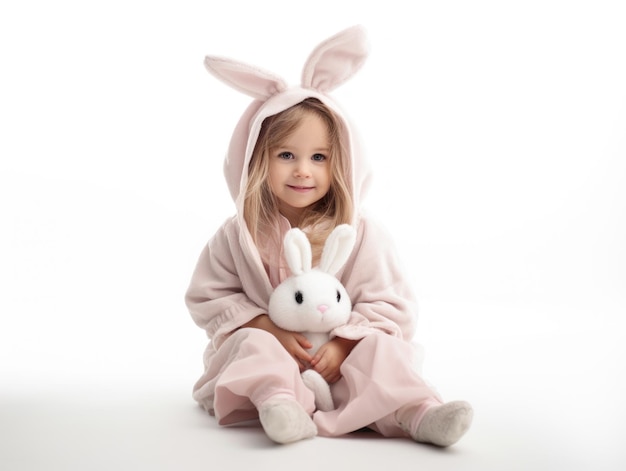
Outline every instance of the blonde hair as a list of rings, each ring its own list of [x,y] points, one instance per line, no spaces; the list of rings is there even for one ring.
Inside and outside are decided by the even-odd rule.
[[[254,242],[258,245],[264,238],[275,236],[279,218],[278,203],[270,188],[268,177],[269,171],[269,158],[272,152],[283,144],[286,139],[294,132],[304,117],[310,114],[314,114],[322,119],[327,125],[330,144],[329,159],[331,181],[329,190],[325,196],[316,203],[305,209],[297,226],[306,232],[312,246],[314,262],[318,260],[324,243],[330,232],[339,224],[352,222],[353,204],[348,176],[349,172],[348,152],[343,143],[343,128],[340,120],[335,113],[319,100],[314,98],[308,98],[303,101],[283,111],[264,120],[248,168],[249,175],[245,191],[244,206],[244,218]]]

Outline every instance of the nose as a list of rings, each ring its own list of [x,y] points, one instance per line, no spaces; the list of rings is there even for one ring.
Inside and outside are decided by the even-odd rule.
[[[318,311],[319,311],[323,314],[328,310],[328,306],[324,304],[317,306]]]
[[[295,169],[294,174],[297,178],[306,178],[310,177],[311,173],[310,171],[309,164],[306,160],[303,159],[302,161],[298,162],[298,164]]]

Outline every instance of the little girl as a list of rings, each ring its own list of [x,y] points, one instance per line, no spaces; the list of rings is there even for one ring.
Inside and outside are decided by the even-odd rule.
[[[409,437],[416,441],[446,447],[458,441],[470,426],[473,411],[468,403],[461,401],[444,403],[417,373],[413,343],[416,313],[414,298],[387,233],[359,210],[369,182],[369,170],[350,124],[328,93],[351,77],[360,67],[368,54],[364,30],[357,26],[341,32],[318,45],[304,65],[301,87],[288,87],[282,79],[266,71],[224,58],[206,57],[205,64],[209,71],[226,83],[254,98],[235,129],[224,165],[225,176],[238,212],[215,233],[201,254],[185,298],[194,321],[207,332],[210,341],[204,356],[205,371],[194,387],[193,397],[223,425],[258,418],[269,439],[279,443],[287,443],[315,436],[337,436],[368,427],[387,437]],[[303,335],[276,327],[267,315],[268,299],[275,286],[291,274],[282,256],[282,238],[292,226],[306,231],[312,246],[315,266],[327,235],[341,223],[351,224],[357,231],[357,241],[349,259],[337,275],[352,298],[353,308],[348,324],[334,329],[330,340],[313,356],[306,350],[312,346]],[[311,366],[330,383],[336,409],[327,412],[315,410],[314,395],[302,382],[300,371]]]

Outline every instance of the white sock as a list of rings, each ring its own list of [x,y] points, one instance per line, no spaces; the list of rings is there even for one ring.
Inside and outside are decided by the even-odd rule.
[[[455,443],[464,435],[471,425],[473,414],[473,409],[469,403],[462,401],[454,401],[439,406],[435,406],[428,409],[419,423],[416,430],[412,431],[406,430],[416,442],[429,443],[443,447],[449,446]]]
[[[279,397],[281,398],[271,398],[264,402],[259,408],[259,419],[265,431],[269,438],[278,443],[286,444],[307,438],[314,437],[317,433],[317,428],[310,416],[298,402],[291,398]]]

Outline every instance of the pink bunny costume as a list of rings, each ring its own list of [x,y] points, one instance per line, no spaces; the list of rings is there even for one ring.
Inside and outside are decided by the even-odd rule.
[[[199,327],[205,329],[210,340],[204,356],[205,371],[193,388],[193,397],[223,425],[258,418],[258,408],[274,395],[292,396],[312,416],[319,435],[334,436],[369,427],[386,436],[409,436],[396,419],[396,410],[410,405],[418,412],[413,420],[419,421],[428,408],[442,403],[415,370],[413,338],[416,318],[416,307],[413,293],[404,276],[392,242],[385,231],[358,209],[368,187],[370,171],[355,134],[346,116],[330,96],[330,92],[353,76],[367,58],[368,48],[364,30],[356,25],[339,33],[318,45],[305,62],[300,86],[289,87],[280,77],[258,68],[225,58],[207,57],[205,63],[208,70],[227,84],[254,98],[235,128],[224,164],[224,171],[231,195],[236,202],[237,214],[223,224],[202,251],[186,295],[186,302],[193,319]],[[345,144],[351,156],[350,178],[356,215],[352,224],[357,232],[355,248],[337,276],[350,294],[353,309],[348,323],[333,330],[331,335],[360,341],[341,366],[342,378],[331,386],[336,410],[316,412],[313,393],[304,385],[297,365],[277,340],[265,330],[240,327],[258,315],[267,313],[269,297],[275,287],[289,275],[279,246],[269,248],[269,268],[264,267],[258,248],[254,245],[243,217],[243,193],[248,177],[248,165],[263,120],[307,98],[316,97],[334,110],[343,121]],[[285,218],[277,229],[280,241],[290,227]]]

